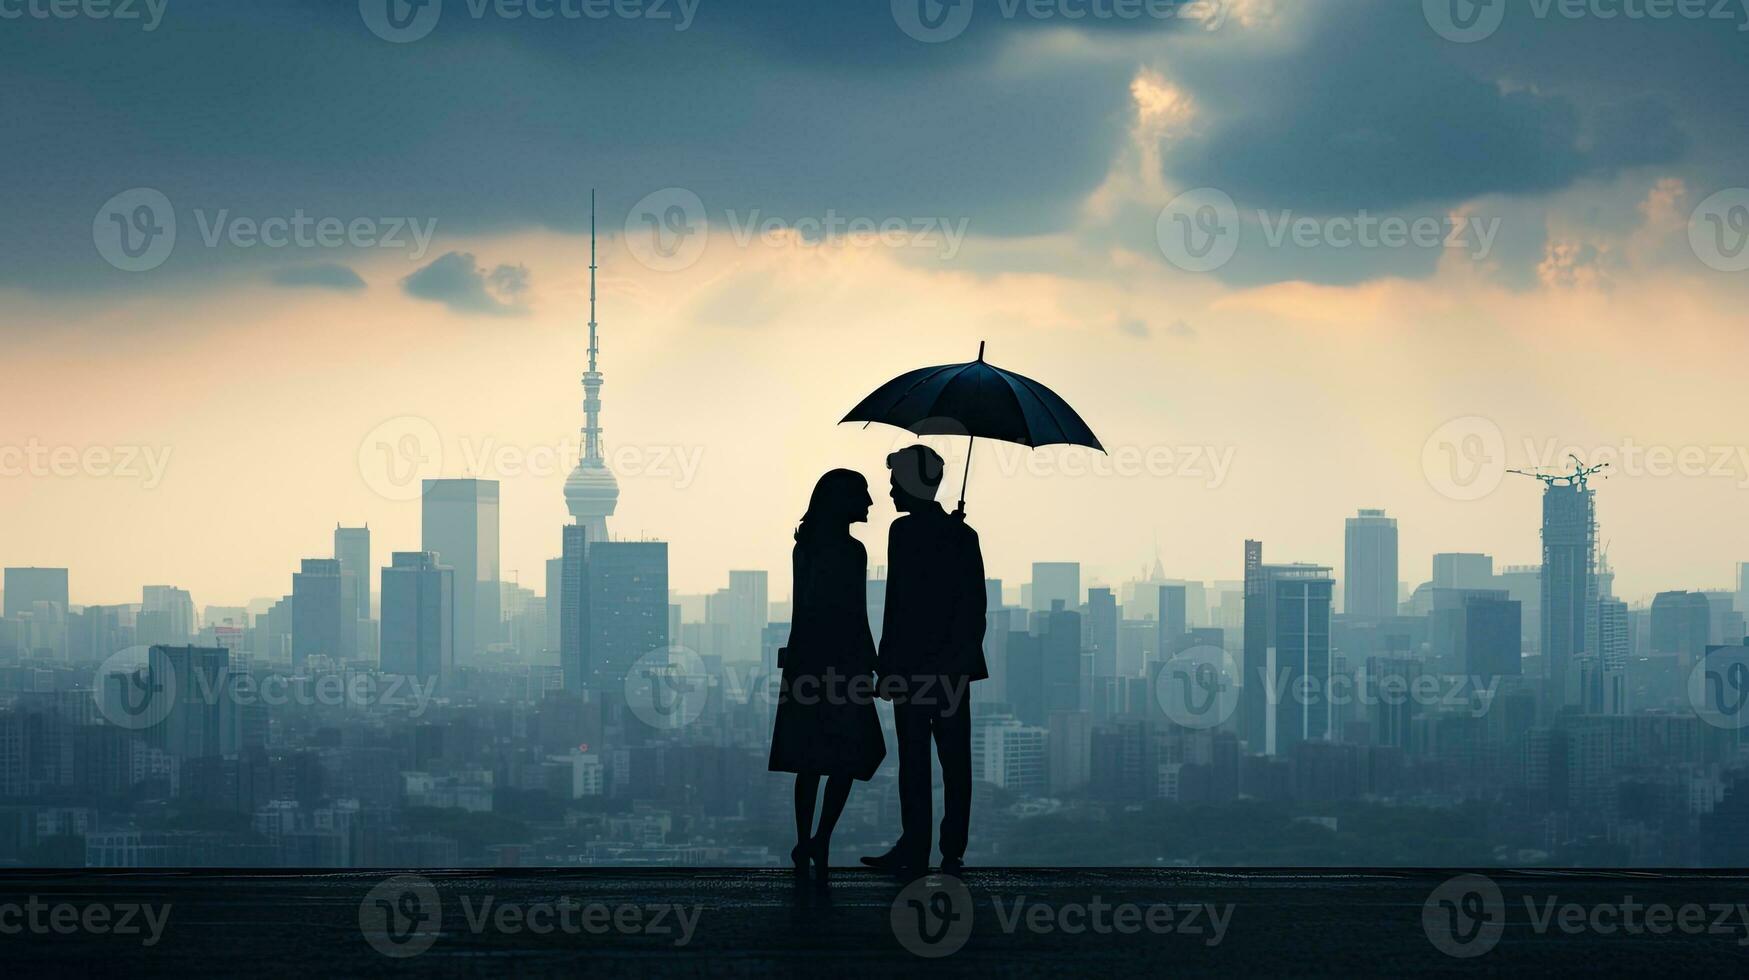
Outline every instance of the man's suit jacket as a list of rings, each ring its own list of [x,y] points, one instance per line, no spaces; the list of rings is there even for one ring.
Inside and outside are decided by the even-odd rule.
[[[946,513],[937,503],[925,509],[899,518],[890,526],[884,619],[878,655],[878,671],[883,675],[940,675],[982,680],[989,676],[982,645],[986,624],[986,597],[983,565],[977,533],[962,520]]]

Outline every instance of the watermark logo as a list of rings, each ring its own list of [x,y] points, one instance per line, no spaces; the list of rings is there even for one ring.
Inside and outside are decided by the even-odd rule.
[[[152,657],[149,646],[134,646],[119,651],[106,658],[96,671],[93,695],[100,715],[112,725],[132,731],[148,729],[164,721],[175,707],[178,686],[175,668],[167,656]]]
[[[1710,651],[1695,664],[1688,679],[1688,698],[1697,715],[1708,724],[1725,730],[1739,730],[1749,724],[1749,646],[1717,648]]]
[[[423,494],[423,481],[441,475],[444,458],[443,440],[436,426],[427,419],[414,416],[401,416],[384,421],[369,432],[360,443],[357,453],[359,471],[367,486],[385,499],[403,502],[417,499]]]
[[[702,658],[694,651],[680,646],[652,651],[639,658],[628,671],[624,680],[624,692],[627,704],[637,718],[658,731],[673,732],[691,725],[703,714],[709,698],[709,681]]]
[[[1497,945],[1504,931],[1505,919],[1505,903],[1501,890],[1493,880],[1483,875],[1466,874],[1449,879],[1433,890],[1424,903],[1422,911],[1422,923],[1425,934],[1434,947],[1449,956],[1466,959],[1485,955]]]
[[[442,16],[442,0],[359,0],[360,16],[369,30],[383,40],[397,44],[413,42],[424,38],[434,30]]]
[[[1700,203],[1692,214],[1689,229],[1690,244],[1697,257],[1709,267],[1721,272],[1749,272],[1749,188],[1732,188],[1715,193]]]
[[[142,947],[155,947],[163,936],[173,905],[169,903],[99,903],[48,902],[33,894],[26,901],[0,903],[0,935],[76,935],[138,937]]]
[[[138,480],[145,491],[157,488],[164,479],[173,450],[172,446],[126,445],[46,445],[34,436],[21,445],[0,445],[0,478],[66,479],[80,477],[103,479]]]
[[[1423,9],[1427,22],[1442,38],[1457,43],[1474,43],[1487,39],[1497,32],[1505,21],[1507,0],[1423,0]]]
[[[969,26],[974,10],[974,0],[891,0],[891,10],[895,22],[904,33],[916,40],[925,43],[942,43],[959,37]]]
[[[143,33],[154,32],[162,22],[169,0],[66,0],[0,0],[0,21],[25,19],[42,20],[65,20],[86,19],[91,20],[138,21]]]
[[[1240,672],[1232,657],[1222,647],[1199,645],[1179,653],[1161,666],[1156,676],[1154,687],[1156,701],[1166,716],[1177,725],[1194,730],[1207,730],[1219,727],[1233,716],[1239,704],[1238,676]]]
[[[1422,453],[1423,472],[1429,484],[1440,494],[1457,501],[1474,501],[1487,497],[1498,488],[1508,469],[1504,434],[1497,424],[1485,417],[1469,416],[1452,420],[1434,431],[1424,445]]]
[[[709,229],[705,207],[699,195],[684,188],[670,187],[647,194],[628,213],[624,227],[626,246],[636,260],[656,272],[675,272],[689,268],[701,258],[708,243]]]
[[[177,234],[176,214],[167,196],[154,188],[138,187],[114,195],[99,209],[93,221],[93,241],[100,256],[113,267],[126,272],[144,272],[157,268],[168,259],[175,245]]]
[[[358,915],[359,927],[367,943],[379,953],[389,958],[404,959],[424,953],[436,942],[442,931],[442,906],[435,887],[429,879],[416,875],[396,875],[371,888],[360,904]]]
[[[953,955],[965,945],[971,934],[974,922],[974,904],[970,892],[961,880],[951,875],[928,875],[912,881],[895,897],[890,914],[890,923],[895,936],[905,949],[922,958],[937,959]]]
[[[1233,198],[1225,192],[1214,188],[1201,188],[1180,194],[1162,210],[1157,220],[1156,232],[1158,244],[1168,261],[1184,271],[1196,273],[1212,272],[1226,265],[1237,253],[1240,244],[1241,224],[1237,206]]]

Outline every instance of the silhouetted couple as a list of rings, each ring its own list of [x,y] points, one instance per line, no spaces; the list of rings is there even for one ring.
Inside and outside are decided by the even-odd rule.
[[[795,799],[797,843],[791,857],[799,873],[812,864],[823,879],[827,873],[831,835],[855,781],[869,781],[886,757],[874,699],[892,700],[898,750],[902,829],[898,842],[885,854],[861,859],[870,867],[900,872],[927,869],[931,843],[932,790],[931,741],[943,766],[944,814],[940,830],[941,868],[949,873],[960,871],[967,845],[972,784],[970,686],[988,676],[982,648],[986,609],[984,570],[977,536],[960,515],[949,515],[935,500],[945,469],[940,455],[920,444],[888,455],[892,499],[901,516],[891,525],[882,636],[877,653],[867,618],[867,554],[849,527],[867,521],[872,503],[864,477],[850,470],[833,470],[819,480],[795,537],[792,630],[781,660],[782,678],[769,769],[796,774]],[[822,776],[827,781],[817,829],[813,817]]]

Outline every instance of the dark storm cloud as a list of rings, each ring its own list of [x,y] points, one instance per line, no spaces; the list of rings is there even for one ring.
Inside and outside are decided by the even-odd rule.
[[[1330,0],[1289,6],[1290,38],[1258,46],[1234,23],[1211,32],[1186,19],[1070,19],[1061,13],[1087,6],[980,0],[953,39],[925,44],[900,29],[891,0],[703,0],[680,31],[681,0],[663,0],[667,17],[599,20],[504,16],[486,0],[444,0],[428,36],[399,45],[372,34],[355,1],[178,0],[155,29],[108,21],[11,21],[0,35],[0,214],[0,283],[50,291],[182,287],[260,265],[307,265],[316,257],[283,250],[200,247],[192,213],[224,210],[257,220],[294,214],[435,222],[449,235],[586,227],[589,187],[600,186],[603,230],[614,234],[633,202],[670,185],[696,191],[714,225],[732,213],[792,221],[834,213],[873,219],[964,219],[979,236],[1059,232],[1106,175],[1130,124],[1129,81],[1155,59],[1202,107],[1196,138],[1165,146],[1166,175],[1175,185],[1227,187],[1243,205],[1315,212],[1441,208],[1482,195],[1534,196],[1624,168],[1734,158],[1749,60],[1732,24],[1616,30],[1585,24],[1510,21],[1498,36],[1473,46],[1443,42],[1404,0]],[[149,275],[117,271],[93,246],[92,223],[102,203],[139,186],[164,192],[183,226],[173,254]],[[1235,268],[1232,276],[1252,281],[1303,275],[1336,282],[1431,271],[1428,256],[1353,254]],[[1029,46],[1023,58],[1007,42],[1069,27],[1106,48]]]
[[[312,265],[287,267],[273,271],[270,276],[271,281],[278,285],[296,288],[314,288],[345,292],[361,291],[366,287],[364,282],[351,267],[336,263],[323,263]]]
[[[441,303],[454,311],[468,314],[517,315],[526,312],[524,299],[528,286],[528,270],[522,266],[500,265],[489,271],[479,265],[474,254],[449,252],[402,280],[403,289],[409,296]]]

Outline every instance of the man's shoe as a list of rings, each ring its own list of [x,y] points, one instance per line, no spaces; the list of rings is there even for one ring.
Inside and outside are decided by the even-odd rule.
[[[941,862],[940,869],[943,874],[954,875],[956,876],[962,873],[964,869],[964,863],[962,858],[943,858]]]
[[[907,855],[903,854],[895,849],[880,855],[862,857],[860,860],[863,865],[879,871],[898,872],[913,870],[924,865],[924,861],[914,859]]]

